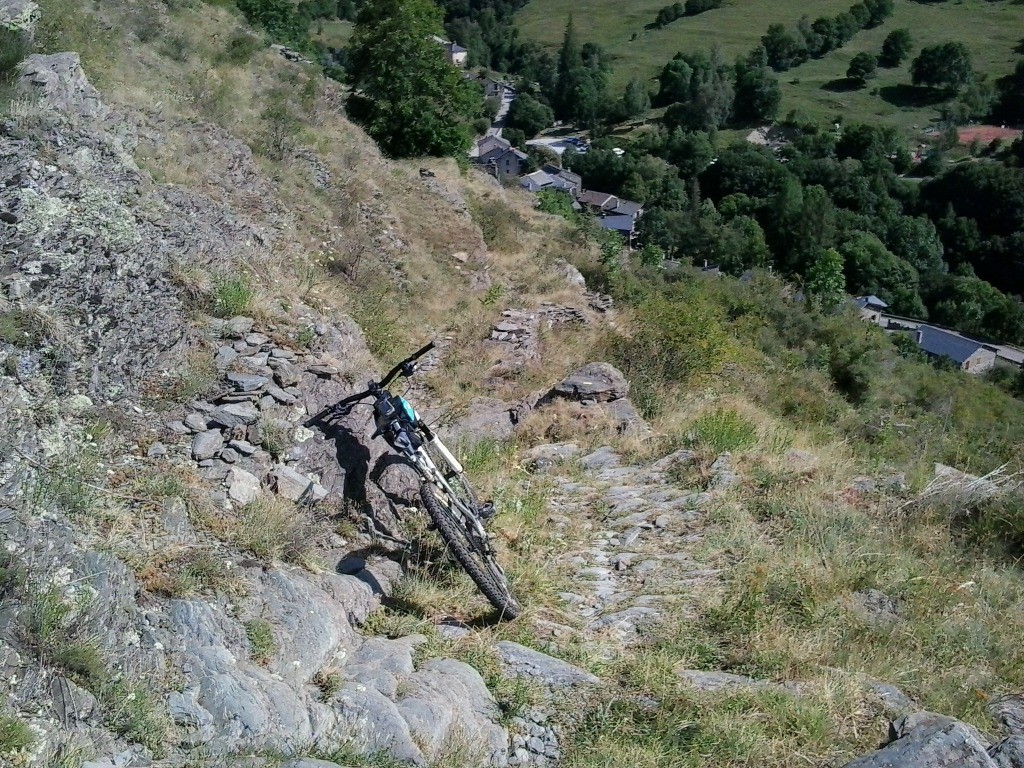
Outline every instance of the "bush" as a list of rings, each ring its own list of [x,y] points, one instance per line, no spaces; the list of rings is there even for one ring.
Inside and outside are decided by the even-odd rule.
[[[10,755],[32,745],[34,738],[31,730],[27,725],[16,718],[0,715],[0,756]]]
[[[18,65],[32,52],[27,36],[19,30],[14,30],[0,26],[0,84],[7,84],[13,81]]]
[[[243,65],[249,62],[254,54],[265,47],[263,39],[245,30],[238,29],[228,39],[224,51],[221,55],[222,60],[235,65]]]
[[[255,292],[251,287],[247,278],[242,275],[221,275],[214,278],[213,283],[213,299],[212,314],[221,318],[229,318],[246,313],[255,297]]]
[[[256,619],[245,622],[245,631],[250,644],[250,656],[253,661],[260,664],[266,664],[279,648],[274,636],[272,624],[264,620]]]
[[[717,409],[698,418],[692,428],[692,438],[695,444],[717,452],[734,451],[751,447],[757,442],[757,431],[755,425],[736,411],[729,409]]]
[[[519,245],[518,237],[520,232],[524,229],[526,222],[515,210],[497,198],[487,197],[471,205],[471,211],[474,220],[480,228],[485,242],[489,247],[508,252],[518,251]]]
[[[278,560],[301,564],[308,561],[310,549],[310,538],[307,524],[292,504],[277,500],[263,499],[248,504],[239,512],[236,530],[231,538],[236,545],[251,552],[257,557],[266,561]]]

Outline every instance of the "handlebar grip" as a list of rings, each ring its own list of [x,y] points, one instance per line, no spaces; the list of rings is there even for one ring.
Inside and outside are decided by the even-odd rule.
[[[400,373],[404,372],[409,365],[435,347],[435,343],[432,341],[398,364],[380,381],[379,386],[385,387]]]

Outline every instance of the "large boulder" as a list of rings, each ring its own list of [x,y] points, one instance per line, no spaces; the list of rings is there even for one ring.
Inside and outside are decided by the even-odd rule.
[[[79,54],[69,52],[48,55],[34,54],[28,57],[21,66],[22,78],[22,88],[45,105],[54,110],[69,115],[104,118],[110,111],[103,103],[99,93],[89,82],[82,68]]]
[[[621,372],[609,363],[593,362],[586,365],[557,384],[549,394],[549,398],[558,397],[574,400],[594,400],[600,402],[607,402],[627,397],[629,393],[629,383]]]
[[[929,712],[920,712],[903,716],[890,725],[890,742],[884,747],[868,755],[858,758],[847,764],[844,768],[998,768],[999,764],[989,754],[980,734],[973,728],[953,718]]]

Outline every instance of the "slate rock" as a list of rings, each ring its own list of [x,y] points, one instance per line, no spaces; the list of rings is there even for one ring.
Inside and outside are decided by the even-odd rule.
[[[627,397],[629,393],[629,383],[621,372],[612,365],[601,361],[587,364],[570,376],[558,383],[548,395],[582,401],[591,399],[601,403]]]
[[[255,424],[259,417],[259,412],[254,404],[247,402],[240,402],[217,407],[210,414],[210,420],[227,428],[243,425],[250,425]]]
[[[302,379],[302,374],[300,370],[294,366],[285,362],[278,364],[274,372],[273,378],[278,385],[283,388],[298,385]]]
[[[621,462],[620,458],[610,446],[603,446],[579,460],[580,464],[585,468],[590,470],[611,468],[619,466]]]
[[[245,456],[251,455],[256,452],[257,446],[244,440],[234,439],[229,441],[228,445],[239,453]]]
[[[995,765],[999,768],[1024,768],[1024,735],[1014,735],[997,744],[988,751]]]
[[[194,436],[191,449],[192,455],[195,460],[200,461],[212,458],[220,451],[223,446],[223,438],[219,430],[213,429],[198,433]]]
[[[651,431],[650,425],[637,410],[631,400],[624,397],[605,404],[602,409],[611,418],[618,433],[623,435],[638,436],[648,435]]]
[[[268,377],[233,372],[226,374],[225,378],[237,392],[256,392],[263,388],[269,381]]]
[[[982,740],[974,729],[952,718],[928,712],[921,712],[901,717],[890,725],[890,741],[885,747],[847,763],[843,768],[998,768],[998,764],[990,757]]]
[[[323,486],[292,468],[285,465],[276,465],[270,473],[272,489],[279,495],[292,501],[318,501],[326,498],[328,492]]]
[[[207,430],[208,426],[207,417],[199,413],[189,413],[183,421],[184,425],[193,432],[202,432]]]
[[[494,646],[505,672],[511,676],[531,678],[551,688],[558,688],[577,685],[598,685],[602,682],[598,677],[578,667],[540,652],[510,641],[498,641]]]
[[[876,625],[890,625],[900,621],[898,602],[878,589],[866,589],[853,593],[851,599],[856,609],[867,622]]]
[[[540,445],[530,449],[522,455],[528,465],[536,469],[545,469],[572,458],[579,454],[580,450],[579,446],[569,443],[557,443]]]
[[[223,336],[228,338],[241,339],[250,332],[254,324],[254,319],[243,316],[236,316],[226,321],[224,321],[220,327],[220,331]]]
[[[988,703],[988,710],[991,716],[1011,735],[1024,736],[1024,695],[1018,694],[996,696],[991,698]]]
[[[221,370],[226,368],[238,357],[238,353],[233,347],[227,346],[221,346],[215,355],[214,362],[215,367]]]
[[[226,480],[228,498],[237,503],[243,505],[248,504],[256,500],[261,495],[261,485],[259,479],[249,472],[239,467],[232,467],[228,473]]]

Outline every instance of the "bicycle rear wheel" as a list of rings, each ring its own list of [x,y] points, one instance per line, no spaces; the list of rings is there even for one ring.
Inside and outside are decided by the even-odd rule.
[[[456,559],[481,591],[505,619],[515,619],[521,612],[521,607],[513,597],[505,575],[496,560],[486,535],[473,530],[461,513],[453,504],[447,493],[430,482],[424,482],[420,488],[421,498],[433,523]]]

